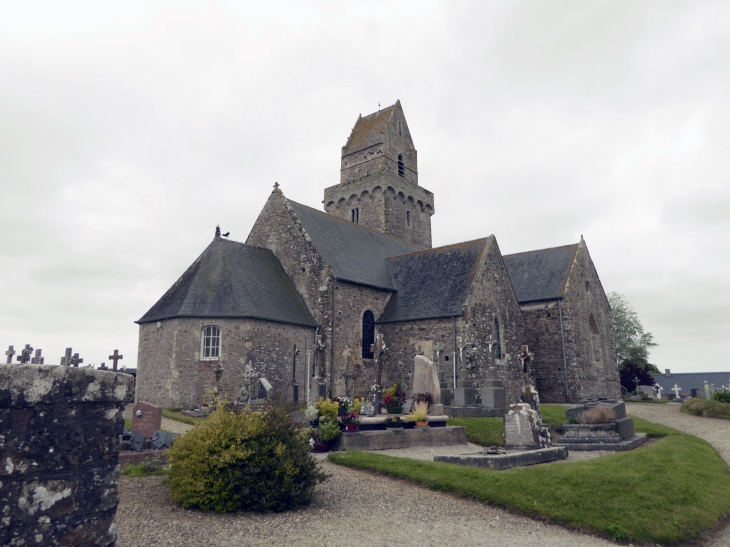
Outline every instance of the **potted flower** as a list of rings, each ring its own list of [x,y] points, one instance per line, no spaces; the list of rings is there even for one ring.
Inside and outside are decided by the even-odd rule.
[[[398,416],[387,416],[385,424],[387,429],[402,429],[404,424],[403,423]]]
[[[405,400],[405,393],[400,383],[396,383],[390,388],[383,391],[383,404],[385,405],[388,414],[400,414],[402,411],[402,405]]]
[[[346,432],[355,432],[359,430],[359,414],[351,410],[345,415],[340,417],[340,423],[344,424]]]
[[[330,443],[336,439],[340,434],[340,429],[337,421],[325,419],[320,421],[319,427],[313,429],[310,442],[315,452],[326,452],[330,450]]]
[[[407,422],[412,422],[416,424],[416,427],[428,427],[427,415],[429,414],[428,403],[424,401],[414,403],[414,407],[410,413],[403,417],[403,420]]]
[[[421,393],[413,394],[413,398],[414,402],[425,402],[429,405],[431,405],[432,404],[433,396],[431,393],[427,392],[428,393]]]
[[[314,404],[310,404],[304,412],[305,416],[314,427],[318,426],[319,422],[319,412]]]

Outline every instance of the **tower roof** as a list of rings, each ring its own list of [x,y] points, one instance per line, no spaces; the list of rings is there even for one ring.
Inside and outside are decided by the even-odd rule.
[[[179,317],[222,318],[254,318],[308,326],[317,326],[316,322],[272,251],[216,237],[213,241],[165,294],[137,323],[143,323]]]
[[[521,303],[533,301],[557,299],[564,296],[565,288],[573,261],[580,244],[574,244],[559,247],[530,251],[503,256],[504,263],[519,302]]]
[[[396,107],[400,105],[399,101],[390,106],[364,117],[360,116],[357,121],[346,144],[343,148],[343,156],[369,147],[384,142],[384,136],[388,126]]]

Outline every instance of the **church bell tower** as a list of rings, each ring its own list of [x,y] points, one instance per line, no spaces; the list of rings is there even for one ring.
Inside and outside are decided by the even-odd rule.
[[[340,184],[325,189],[324,196],[325,211],[330,214],[413,244],[423,249],[431,248],[431,217],[434,213],[434,199],[432,193],[418,185],[417,155],[400,102],[365,117],[359,116],[347,142],[342,148]]]

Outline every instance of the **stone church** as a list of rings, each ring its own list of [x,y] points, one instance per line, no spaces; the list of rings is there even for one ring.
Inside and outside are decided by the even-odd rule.
[[[385,387],[399,380],[410,390],[415,355],[421,354],[436,362],[445,393],[457,386],[480,387],[491,367],[504,383],[508,402],[517,402],[522,383],[522,364],[518,358],[523,343],[533,352],[531,374],[544,402],[572,402],[595,396],[618,397],[620,392],[609,304],[585,243],[503,256],[494,235],[438,248],[431,247],[431,216],[435,213],[434,194],[419,185],[416,151],[400,102],[358,120],[342,150],[340,184],[324,189],[324,212],[289,200],[276,184],[245,243],[229,241],[217,229],[213,241],[138,323],[140,327],[136,399],[168,407],[200,402],[207,389],[216,388],[234,398],[255,396],[260,383],[294,402],[314,401],[321,395],[363,396],[379,378]]]

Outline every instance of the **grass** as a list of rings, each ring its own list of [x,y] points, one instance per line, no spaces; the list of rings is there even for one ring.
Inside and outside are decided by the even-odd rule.
[[[159,457],[152,460],[141,464],[130,465],[122,470],[122,475],[133,477],[143,477],[159,475],[166,475],[167,471],[162,460]]]
[[[705,400],[707,399],[697,397],[684,402],[680,409],[683,412],[699,416],[724,419],[730,419],[730,403],[725,403],[714,400]]]
[[[162,415],[167,418],[183,423],[190,425],[196,425],[205,421],[207,418],[195,418],[188,416],[183,415],[178,412],[183,409],[175,408],[166,408],[162,410]]]
[[[503,418],[473,418],[463,417],[461,418],[451,418],[447,421],[449,426],[462,426],[466,427],[468,441],[483,446],[503,446]]]
[[[124,428],[131,431],[132,425],[132,420],[130,419],[125,418],[124,421]]]
[[[639,403],[662,404],[666,404],[672,401],[668,399],[654,399],[650,398],[646,399],[639,399],[641,400],[635,399],[623,398],[624,402]]]
[[[703,440],[666,428],[653,430],[660,440],[642,448],[596,459],[498,471],[399,458],[363,452],[332,453],[328,458],[335,463],[412,481],[427,488],[464,495],[512,511],[620,541],[667,544],[696,540],[713,527],[730,511],[730,474],[726,465],[711,446]]]

